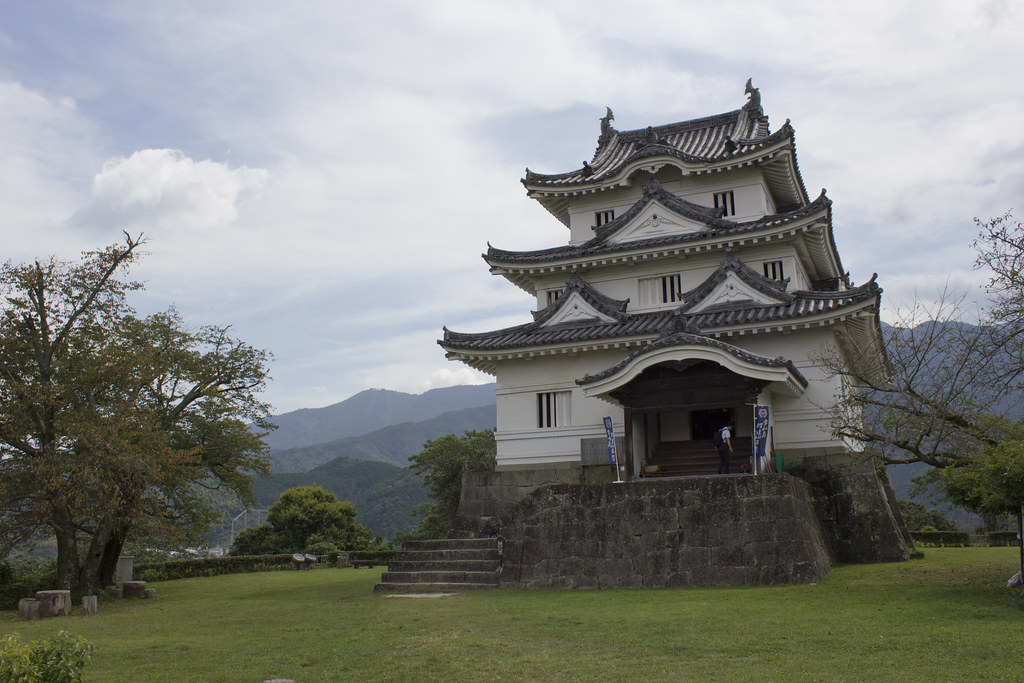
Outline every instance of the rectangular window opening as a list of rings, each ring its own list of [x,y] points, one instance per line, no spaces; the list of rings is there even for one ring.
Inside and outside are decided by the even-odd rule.
[[[549,306],[557,302],[560,297],[562,293],[562,290],[552,290],[547,292],[546,295],[547,305]]]
[[[570,392],[566,391],[542,392],[537,394],[537,400],[538,428],[551,428],[569,425],[569,402]]]
[[[638,280],[639,290],[638,302],[640,306],[654,306],[660,304],[682,302],[684,298],[680,273],[652,278]]]
[[[681,286],[681,277],[679,273],[672,275],[661,277],[661,288],[662,290],[661,303],[681,302],[683,300]]]
[[[726,192],[714,193],[714,208],[724,208],[723,216],[732,216],[736,214],[734,191],[724,191]]]
[[[611,222],[615,218],[614,210],[606,210],[602,211],[595,212],[595,228]]]
[[[783,262],[780,260],[776,261],[766,262],[763,264],[764,274],[765,277],[772,280],[783,280],[785,279],[783,271]]]

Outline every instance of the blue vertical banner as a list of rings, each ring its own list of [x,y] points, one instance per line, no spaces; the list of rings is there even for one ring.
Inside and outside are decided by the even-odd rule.
[[[607,441],[608,459],[610,464],[617,467],[617,457],[614,432],[612,419],[609,415],[603,418]]]
[[[758,405],[753,406],[754,419],[753,436],[755,463],[761,464],[765,462],[766,454],[766,447],[768,440],[769,433],[770,411],[768,406]]]

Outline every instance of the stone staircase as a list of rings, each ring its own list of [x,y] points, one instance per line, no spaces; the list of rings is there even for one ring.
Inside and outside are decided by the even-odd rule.
[[[407,541],[396,554],[376,586],[374,591],[396,593],[429,592],[490,588],[497,588],[501,565],[500,542],[498,538],[452,538],[431,540]]]

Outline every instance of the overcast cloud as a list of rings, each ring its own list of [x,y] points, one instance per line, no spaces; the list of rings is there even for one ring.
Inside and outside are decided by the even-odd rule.
[[[575,169],[593,153],[605,105],[613,108],[618,129],[632,129],[729,111],[744,104],[743,83],[752,76],[774,130],[793,120],[802,174],[812,196],[828,187],[841,256],[856,284],[877,272],[889,306],[952,284],[977,293],[985,275],[972,271],[974,220],[1024,208],[1024,96],[1019,71],[1024,4],[1010,1],[764,2],[550,2],[308,2],[289,5],[261,0],[146,2],[103,0],[86,3],[41,0],[0,4],[0,230],[3,258],[20,261],[50,254],[66,257],[121,239],[121,230],[148,235],[148,255],[133,274],[148,284],[135,304],[144,314],[175,305],[192,324],[231,324],[240,338],[275,352],[269,398],[278,412],[333,403],[371,386],[412,392],[491,378],[446,360],[436,342],[444,325],[466,332],[525,322],[533,301],[506,281],[491,276],[480,257],[488,242],[509,250],[556,246],[569,238],[566,229],[527,196],[519,182],[525,167],[548,173]]]

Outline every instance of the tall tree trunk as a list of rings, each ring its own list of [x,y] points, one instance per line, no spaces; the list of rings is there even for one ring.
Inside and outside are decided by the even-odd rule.
[[[99,522],[94,531],[86,554],[82,561],[78,576],[78,587],[81,595],[92,595],[97,587],[101,587],[100,576],[100,568],[104,555],[104,551],[110,539],[114,534],[117,524],[113,518],[108,515]]]
[[[129,522],[121,520],[115,527],[103,548],[102,555],[98,570],[98,585],[102,586],[113,585],[116,581],[116,574],[118,561],[131,526]]]
[[[1017,511],[1018,531],[1018,542],[1020,554],[1020,572],[1023,579],[1024,577],[1024,502],[1022,502]]]
[[[51,523],[54,533],[57,546],[57,577],[61,590],[71,590],[73,597],[76,597],[78,588],[77,584],[79,565],[76,530],[69,520],[65,522],[58,514],[58,519]]]

